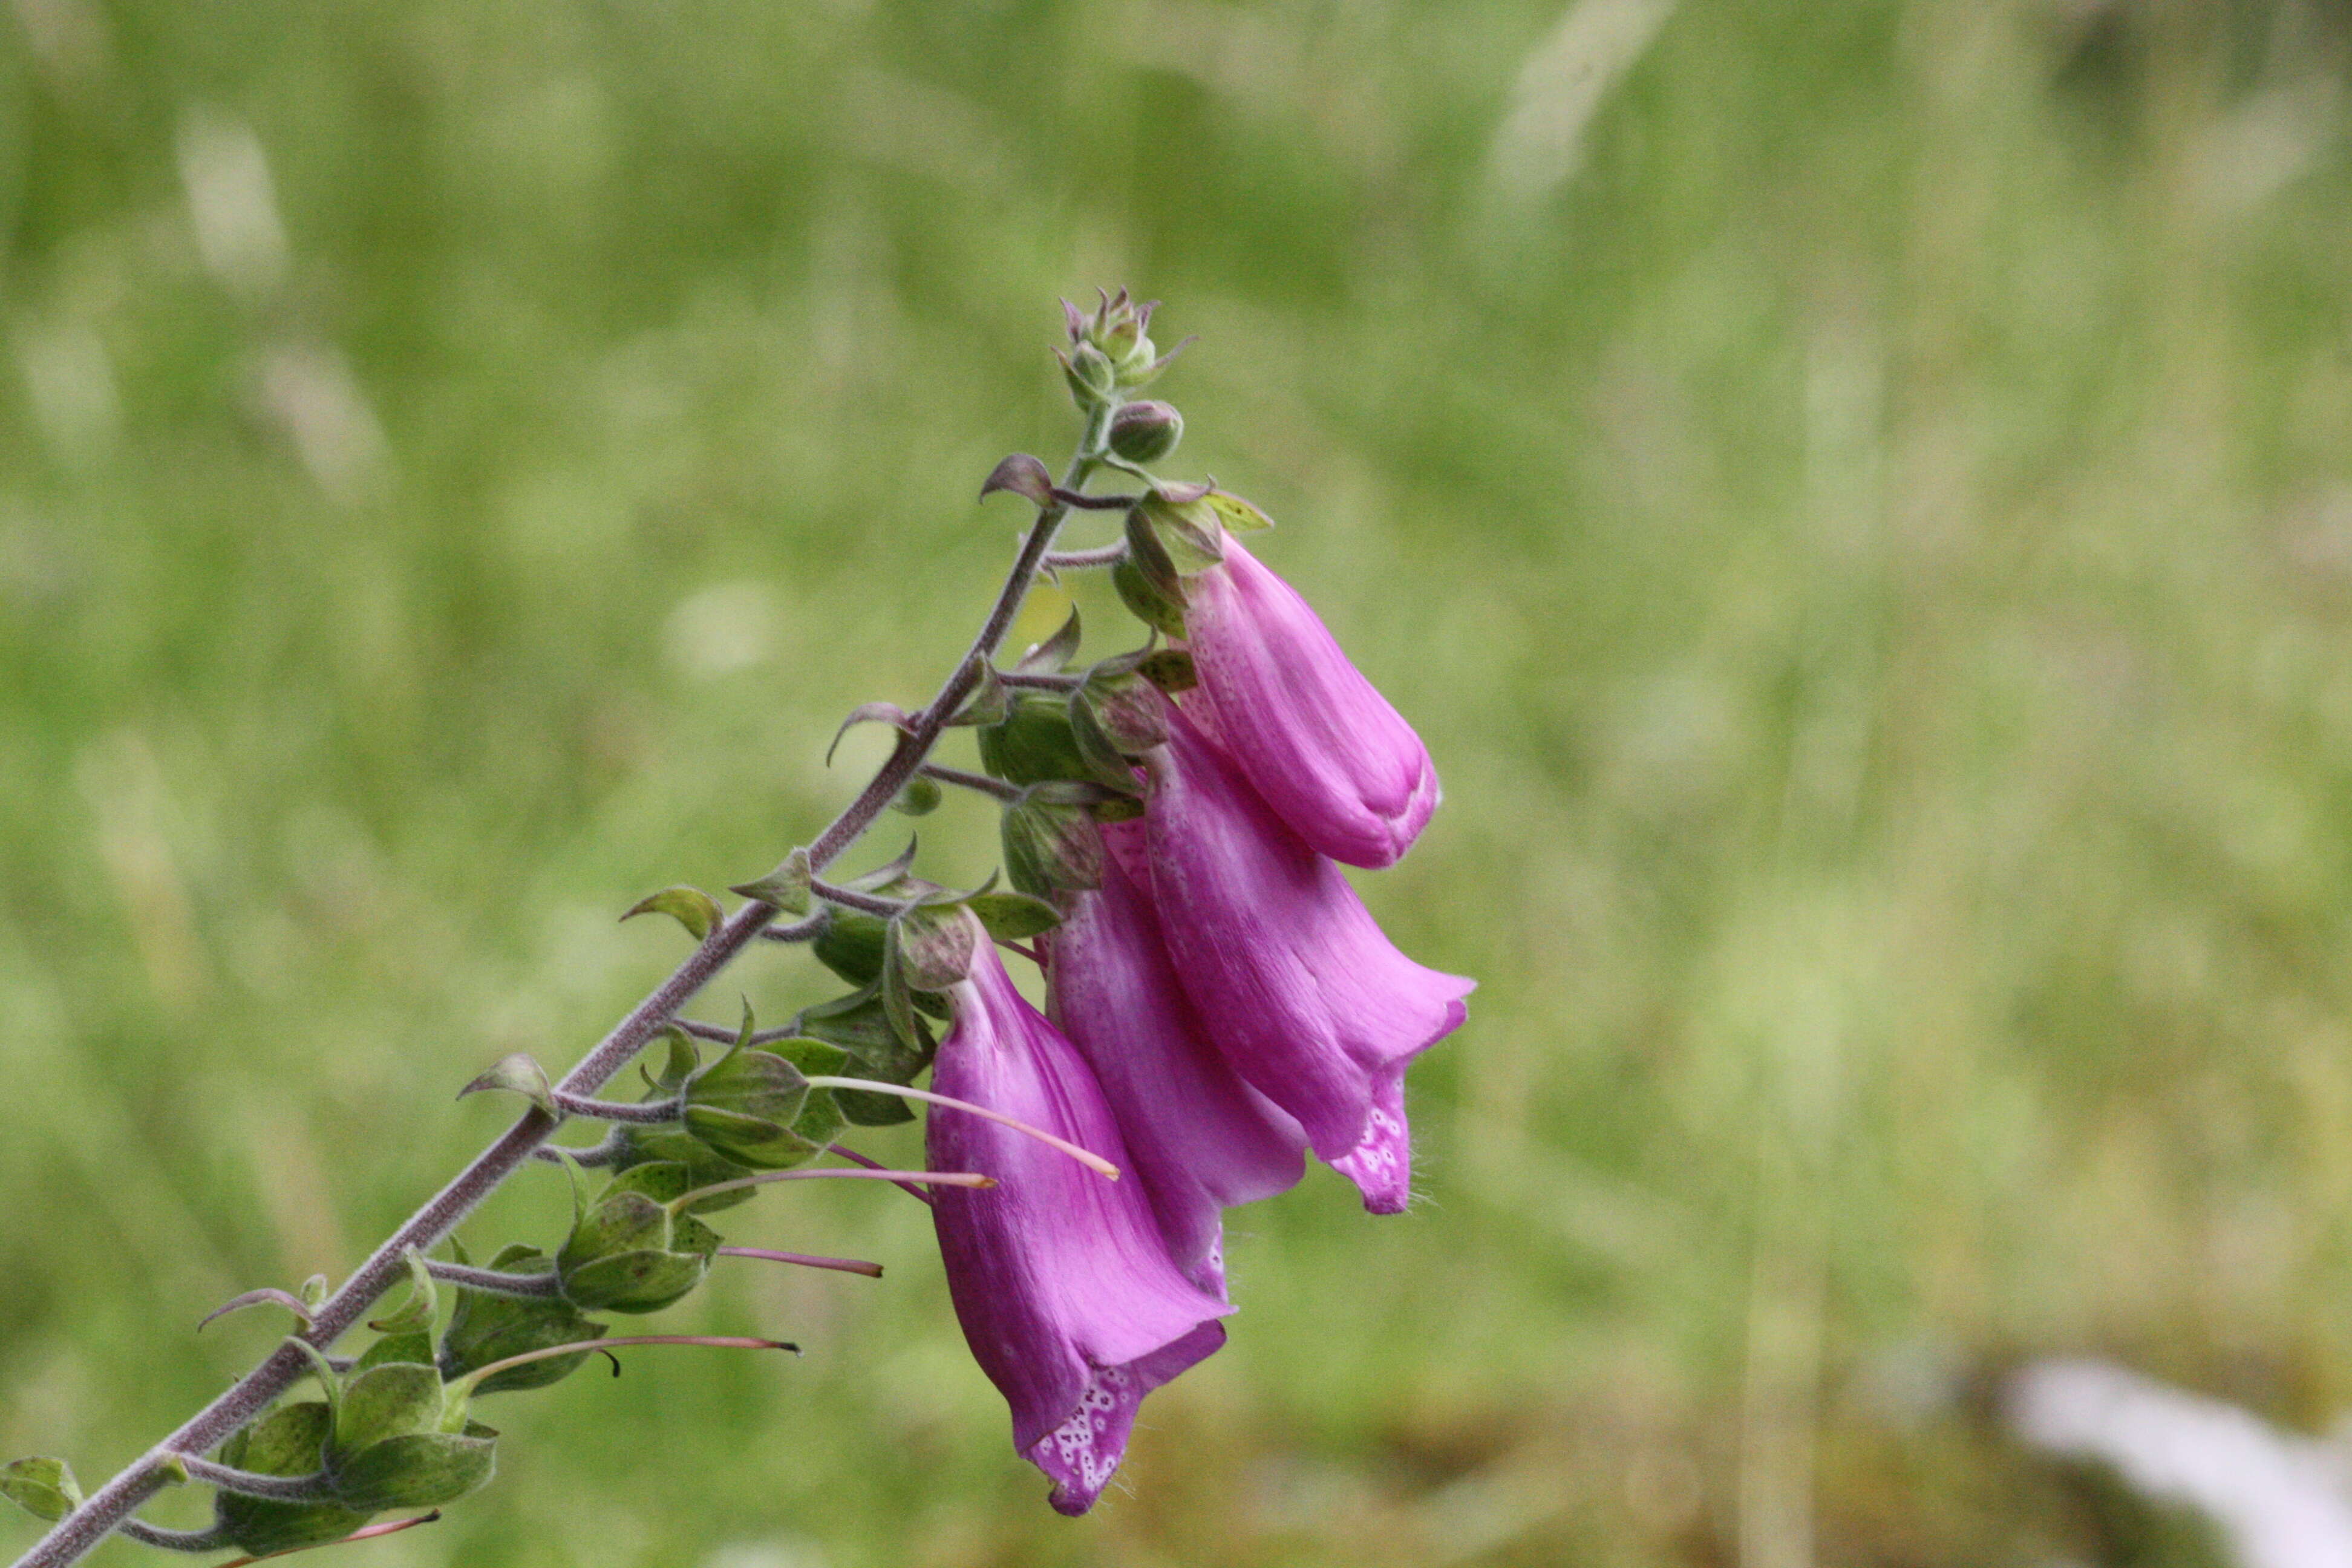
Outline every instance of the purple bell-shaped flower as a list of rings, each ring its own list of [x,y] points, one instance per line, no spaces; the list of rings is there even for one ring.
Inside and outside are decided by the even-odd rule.
[[[930,1111],[925,1142],[930,1169],[984,1173],[1000,1184],[991,1190],[944,1189],[936,1194],[934,1213],[948,1283],[970,1349],[1012,1407],[1015,1448],[1053,1479],[1052,1506],[1068,1515],[1088,1510],[1119,1463],[1142,1398],[1223,1345],[1227,1302],[1189,1281],[1172,1261],[1141,1184],[1108,1179],[1025,1134],[963,1111],[940,1107]],[[1019,994],[985,936],[978,937],[971,976],[952,988],[953,1020],[935,1059],[933,1089],[1042,1128],[1124,1166],[1129,1155],[1094,1076],[1073,1046]]]
[[[1293,588],[1228,534],[1222,562],[1186,580],[1185,629],[1200,684],[1183,700],[1186,709],[1228,742],[1232,756],[1263,799],[1299,837],[1325,856],[1363,868],[1389,867],[1411,847],[1442,798],[1433,761],[1416,732],[1346,656],[1313,608]]]
[[[1316,1153],[1356,1181],[1372,1212],[1399,1213],[1410,1198],[1410,1140],[1401,1082],[1410,1059],[1463,1023],[1474,982],[1418,965],[1391,944],[1339,868],[1294,834],[1251,786],[1222,748],[1181,713],[1171,715],[1169,740],[1146,757],[1150,793],[1145,817],[1152,887],[1167,950],[1200,1021],[1237,1073],[1301,1124]]]

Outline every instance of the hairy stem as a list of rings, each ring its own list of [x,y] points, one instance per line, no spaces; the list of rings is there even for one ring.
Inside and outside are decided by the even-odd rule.
[[[926,763],[920,770],[922,775],[944,784],[950,784],[1007,802],[1019,799],[1023,792],[1019,787],[983,774],[945,765]]]
[[[304,1352],[284,1342],[255,1369],[89,1497],[20,1558],[14,1568],[64,1568],[87,1555],[167,1483],[172,1459],[204,1455],[249,1422],[310,1369]],[[1069,509],[1057,501],[1041,509],[971,647],[926,706],[909,719],[893,751],[866,786],[808,847],[810,867],[821,871],[857,842],[927,759],[956,709],[971,695],[1001,645]],[[429,1251],[541,1147],[560,1124],[557,1118],[532,1107],[385,1239],[323,1304],[299,1337],[322,1351],[352,1329],[389,1289],[407,1279],[406,1251]],[[564,1095],[591,1096],[625,1066],[683,1006],[770,926],[779,910],[756,900],[740,906],[553,1087]],[[1097,410],[1063,479],[1063,488],[1076,490],[1102,460],[1108,410]]]
[[[285,1501],[312,1501],[332,1495],[332,1486],[324,1471],[296,1477],[267,1475],[247,1471],[194,1456],[181,1456],[180,1462],[194,1480],[247,1496]]]
[[[532,1300],[552,1299],[562,1295],[562,1285],[554,1272],[516,1273],[428,1259],[425,1266],[432,1278],[486,1294]]]

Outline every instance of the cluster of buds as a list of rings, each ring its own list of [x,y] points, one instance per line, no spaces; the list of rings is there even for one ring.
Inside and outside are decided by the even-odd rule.
[[[489,1479],[498,1435],[469,1414],[478,1397],[547,1386],[618,1345],[676,1342],[790,1349],[779,1341],[608,1333],[590,1314],[656,1312],[695,1290],[723,1255],[880,1275],[875,1264],[727,1246],[706,1220],[772,1183],[828,1176],[891,1180],[930,1204],[952,1301],[974,1357],[1011,1405],[1015,1448],[1049,1476],[1055,1509],[1087,1512],[1119,1466],[1142,1399],[1224,1344],[1223,1212],[1296,1185],[1311,1153],[1353,1182],[1374,1214],[1408,1206],[1412,1161],[1402,1081],[1410,1061],[1463,1023],[1472,982],[1419,965],[1388,942],[1340,867],[1386,868],[1411,847],[1440,800],[1435,771],[1419,736],[1346,657],[1313,609],[1241,542],[1272,523],[1255,505],[1208,482],[1162,480],[1147,467],[1176,450],[1184,422],[1168,404],[1132,398],[1167,366],[1146,333],[1153,307],[1120,293],[1088,314],[1065,305],[1070,346],[1060,356],[1086,429],[1064,485],[1025,455],[1005,459],[982,489],[1028,497],[1039,521],[972,658],[925,710],[869,702],[849,717],[899,731],[890,763],[824,839],[734,890],[751,902],[732,919],[698,889],[669,888],[630,910],[675,917],[709,956],[757,932],[803,944],[851,988],[771,1031],[674,1021],[635,1101],[592,1098],[625,1053],[574,1094],[511,1056],[467,1088],[520,1093],[553,1126],[576,1117],[612,1124],[595,1146],[541,1151],[570,1173],[573,1222],[553,1250],[509,1245],[485,1266],[406,1250],[412,1294],[355,1361],[294,1338],[325,1396],[268,1407],[207,1459],[173,1451],[165,1469],[218,1489],[215,1527],[184,1533],[120,1521],[136,1539],[181,1549],[279,1552],[414,1523],[368,1526],[384,1510],[438,1507]],[[918,816],[940,806],[942,783],[981,792],[999,805],[1005,889],[951,889],[914,874],[914,852],[836,884],[822,869],[887,805]],[[1079,666],[1079,617],[1001,670],[994,643],[1036,569],[1103,569],[1144,628],[1143,644]],[[910,1101],[929,1107],[923,1172],[886,1171],[837,1142],[856,1130],[910,1121]],[[0,1493],[53,1520],[80,1501],[62,1462],[39,1458],[0,1468]],[[1116,543],[1055,554],[1048,547],[1067,514],[1122,513]],[[298,1293],[258,1289],[229,1304],[286,1307],[310,1330],[324,1279]],[[980,773],[927,761],[942,729],[974,731]],[[1047,1003],[1033,1008],[1005,970],[1000,946],[1041,968]],[[1108,468],[1140,481],[1136,494],[1088,494],[1087,479]]]

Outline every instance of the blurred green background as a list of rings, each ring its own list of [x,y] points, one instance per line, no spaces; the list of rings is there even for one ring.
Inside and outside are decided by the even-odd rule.
[[[1424,1204],[1375,1222],[1330,1173],[1234,1217],[1235,1342],[1150,1404],[1119,1494],[1080,1523],[1055,1518],[955,1333],[922,1211],[889,1190],[801,1190],[727,1216],[730,1240],[880,1258],[886,1282],[735,1266],[660,1324],[792,1336],[804,1361],[665,1351],[485,1411],[508,1434],[499,1481],[436,1527],[352,1551],[369,1563],[776,1567],[2196,1563],[2200,1533],[2005,1439],[1989,1390],[2022,1355],[2097,1352],[2316,1431],[2352,1400],[2352,191],[2346,6],[2318,0],[1495,0],[1491,3],[773,0],[9,0],[0,45],[0,1453],[64,1452],[95,1481],[207,1398],[273,1341],[266,1313],[192,1328],[235,1290],[343,1270],[509,1114],[453,1089],[509,1049],[567,1064],[683,952],[675,930],[613,917],[662,884],[740,880],[815,831],[880,752],[872,731],[821,752],[853,704],[926,696],[982,614],[1022,509],[971,497],[998,456],[1068,448],[1054,298],[1123,283],[1165,300],[1157,336],[1202,336],[1161,387],[1191,417],[1178,471],[1214,474],[1283,521],[1263,546],[1430,741],[1450,798],[1415,855],[1364,889],[1407,951],[1483,981],[1469,1024],[1413,1076]],[[803,957],[763,953],[703,1002],[705,1016],[823,994]],[[476,1242],[553,1238],[561,1181],[541,1171],[467,1227]],[[992,864],[988,815],[957,801],[923,827],[942,875]]]

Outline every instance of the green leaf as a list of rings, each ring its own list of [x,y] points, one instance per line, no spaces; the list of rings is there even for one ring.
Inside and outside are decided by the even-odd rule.
[[[36,1457],[15,1460],[0,1468],[0,1494],[42,1521],[54,1523],[80,1505],[83,1494],[68,1463],[59,1458]]]
[[[1052,503],[1053,483],[1050,473],[1042,461],[1028,454],[1016,453],[1004,458],[992,470],[982,488],[980,494],[982,499],[999,491],[1017,493],[1041,509]]]
[[[1020,941],[1037,935],[1060,924],[1063,917],[1046,900],[1018,892],[1001,892],[975,896],[965,904],[988,930],[992,938],[1000,941]]]
[[[1213,489],[1203,499],[1213,510],[1224,528],[1233,532],[1247,532],[1271,529],[1276,525],[1262,510],[1244,499],[1228,492]]]
[[[718,904],[709,895],[692,886],[679,885],[664,889],[639,901],[620,917],[624,921],[644,913],[666,913],[677,921],[698,942],[705,940],[722,922],[723,915]]]
[[[1192,689],[1199,684],[1193,656],[1186,649],[1160,648],[1146,655],[1137,663],[1138,673],[1171,695]]]
[[[746,898],[769,904],[782,911],[797,916],[806,915],[810,910],[810,885],[814,874],[806,847],[795,847],[773,871],[755,881],[733,887],[730,890]]]
[[[349,1380],[335,1415],[333,1436],[329,1447],[331,1464],[336,1455],[354,1455],[369,1446],[402,1435],[429,1431],[438,1426],[445,1405],[442,1381],[434,1366],[403,1363],[384,1363],[357,1373]]]
[[[492,1438],[445,1433],[416,1433],[380,1441],[330,1469],[339,1501],[350,1509],[370,1513],[394,1508],[434,1507],[454,1501],[488,1482],[495,1469],[495,1442]]]
[[[1066,667],[1079,647],[1082,637],[1080,615],[1074,604],[1069,615],[1060,628],[1048,638],[1027,650],[1017,662],[1015,668],[1020,673],[1039,674],[1057,673]]]
[[[308,1278],[298,1289],[298,1297],[306,1306],[315,1311],[326,1300],[330,1292],[330,1282],[326,1274],[319,1273]]]

